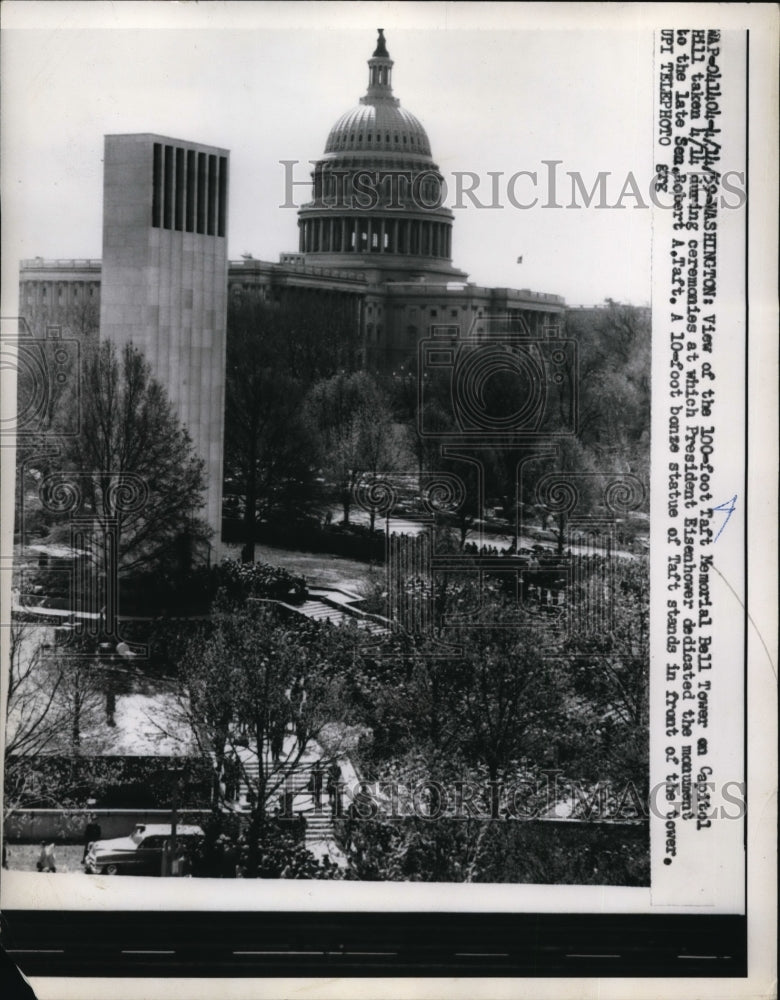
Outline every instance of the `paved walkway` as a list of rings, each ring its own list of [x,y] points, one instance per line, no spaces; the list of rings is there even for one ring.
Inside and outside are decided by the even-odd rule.
[[[295,736],[289,733],[285,737],[284,744],[278,763],[273,763],[267,750],[264,759],[266,773],[272,773],[274,784],[279,783],[279,799],[284,792],[292,794],[292,813],[305,819],[305,847],[319,859],[328,858],[331,862],[342,867],[346,865],[347,859],[336,842],[332,812],[326,789],[327,775],[324,776],[319,805],[315,802],[310,784],[314,767],[321,762],[325,772],[335,759],[340,768],[342,784],[345,790],[341,806],[345,811],[351,798],[351,792],[359,778],[347,756],[330,754],[316,741],[310,739],[303,754],[298,757],[298,745]],[[249,787],[257,782],[260,769],[257,754],[253,747],[239,747],[238,754],[244,772],[249,781],[242,777],[234,807],[238,811],[249,811]]]

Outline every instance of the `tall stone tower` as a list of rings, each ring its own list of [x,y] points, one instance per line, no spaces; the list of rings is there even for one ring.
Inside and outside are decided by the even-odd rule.
[[[219,543],[221,524],[222,460],[224,426],[227,265],[228,150],[150,134],[106,135],[105,139],[103,241],[101,288],[100,335],[120,347],[131,342],[145,354],[155,377],[164,386],[179,417],[186,424],[197,451],[206,463],[208,486],[203,515],[214,532],[213,542]]]
[[[369,75],[367,92],[358,105],[342,115],[330,129],[323,156],[316,162],[313,173],[313,200],[299,210],[299,249],[308,264],[364,270],[369,282],[422,280],[431,281],[463,280],[468,276],[452,267],[451,238],[453,213],[442,205],[442,177],[432,157],[428,136],[416,116],[402,108],[392,89],[393,60],[389,56],[383,32],[380,28],[376,48],[368,62]]]

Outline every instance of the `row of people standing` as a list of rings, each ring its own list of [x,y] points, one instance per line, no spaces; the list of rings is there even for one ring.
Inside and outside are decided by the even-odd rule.
[[[324,786],[327,793],[329,805],[334,817],[340,816],[342,809],[343,782],[341,768],[337,761],[331,762],[326,772],[321,759],[313,766],[307,789],[311,794],[316,812],[320,812],[322,808],[322,794]]]
[[[343,787],[342,771],[338,762],[333,760],[326,769],[323,759],[321,759],[313,765],[306,789],[311,795],[316,812],[321,811],[323,790],[327,793],[328,801],[334,815],[341,815]],[[227,802],[236,802],[240,796],[241,774],[241,764],[237,755],[233,753],[225,758],[222,769],[221,789]],[[278,764],[278,757],[273,755],[273,745],[271,749],[274,762]]]

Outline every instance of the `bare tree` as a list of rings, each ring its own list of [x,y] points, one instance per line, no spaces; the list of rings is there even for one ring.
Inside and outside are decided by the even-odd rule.
[[[227,791],[219,786],[229,768],[238,767],[240,779],[247,789],[250,808],[250,842],[255,845],[261,841],[271,805],[283,795],[290,775],[343,710],[335,662],[349,644],[341,641],[337,630],[324,631],[310,622],[294,627],[280,623],[267,609],[247,609],[241,613],[219,614],[187,644],[180,660],[181,714],[204,756],[210,760],[221,796]],[[337,743],[329,742],[330,754],[338,751]]]
[[[52,629],[33,624],[12,621],[11,625],[5,748],[7,756],[31,756],[42,753],[63,752],[73,755],[100,749],[105,741],[102,724],[105,718],[103,685],[99,665],[93,656],[65,646],[58,648],[51,640]]]
[[[62,673],[47,664],[42,646],[42,626],[12,621],[10,628],[10,647],[7,691],[5,737],[5,752],[8,757],[41,753],[58,741],[62,731],[62,720],[57,699],[62,681]]]
[[[228,307],[228,351],[231,338],[243,328],[249,328],[252,336],[261,343],[268,365],[308,386],[321,379],[327,378],[342,369],[353,370],[356,366],[360,334],[357,304],[351,296],[314,290],[294,289],[290,294],[283,288],[271,289],[269,299],[261,297],[257,290],[233,288]]]
[[[80,407],[74,405],[63,422],[63,453],[57,469],[47,475],[40,489],[45,508],[64,514],[63,527],[67,528],[78,517],[91,522],[92,557],[103,573],[109,565],[108,550],[114,551],[119,574],[148,570],[174,558],[181,538],[204,539],[209,531],[199,518],[205,487],[204,463],[195,453],[187,430],[175,415],[163,389],[140,352],[128,344],[119,355],[110,343],[102,343],[87,353],[83,366]]]
[[[58,804],[67,797],[70,788],[62,784],[52,787],[42,787],[35,765],[37,759],[60,756],[72,761],[103,751],[109,741],[105,726],[104,701],[100,672],[94,658],[79,654],[77,650],[57,649],[52,640],[52,629],[35,624],[12,621],[10,629],[10,645],[5,726],[5,758],[4,809],[6,815],[30,799]]]
[[[98,303],[94,298],[83,296],[80,299],[73,301],[66,306],[50,306],[44,303],[32,304],[24,304],[21,311],[35,338],[40,339],[45,337],[47,329],[56,328],[63,336],[76,338],[85,344],[91,339],[95,339],[98,332],[100,311]]]
[[[608,456],[611,465],[619,464],[646,479],[649,461],[650,383],[650,310],[617,303],[608,299],[603,306],[593,309],[570,310],[566,319],[567,335],[577,339],[579,351],[579,373],[577,383],[577,430],[579,441],[597,457]]]
[[[477,629],[465,640],[465,660],[453,664],[454,671],[460,674],[458,687],[454,694],[457,714],[462,721],[464,742],[468,755],[486,766],[491,782],[496,782],[505,775],[512,761],[524,755],[538,753],[547,733],[555,733],[562,709],[562,691],[553,666],[545,657],[538,631],[525,627],[512,628],[499,623]],[[500,605],[484,611],[483,616],[500,614]]]
[[[347,525],[355,491],[361,480],[392,469],[396,463],[399,450],[397,432],[392,419],[392,413],[384,392],[366,372],[349,373],[342,372],[314,385],[307,401],[307,417],[311,433],[317,437],[320,447],[320,458],[325,475],[335,484],[343,510],[343,520]]]
[[[271,308],[253,297],[232,300],[229,312],[229,332],[227,352],[225,454],[226,493],[236,493],[243,498],[242,525],[243,561],[253,562],[257,519],[282,509],[286,514],[305,506],[313,493],[314,461],[311,435],[307,433],[302,418],[302,403],[306,387],[285,365],[282,352],[287,314]]]

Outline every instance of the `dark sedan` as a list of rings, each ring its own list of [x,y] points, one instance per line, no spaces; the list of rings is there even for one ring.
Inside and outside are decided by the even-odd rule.
[[[137,824],[130,836],[106,840],[98,840],[91,844],[84,862],[85,871],[89,874],[114,874],[161,875],[163,854],[166,844],[172,847],[172,828],[170,824]],[[177,849],[204,836],[203,830],[198,826],[182,825],[177,827],[176,841]]]

